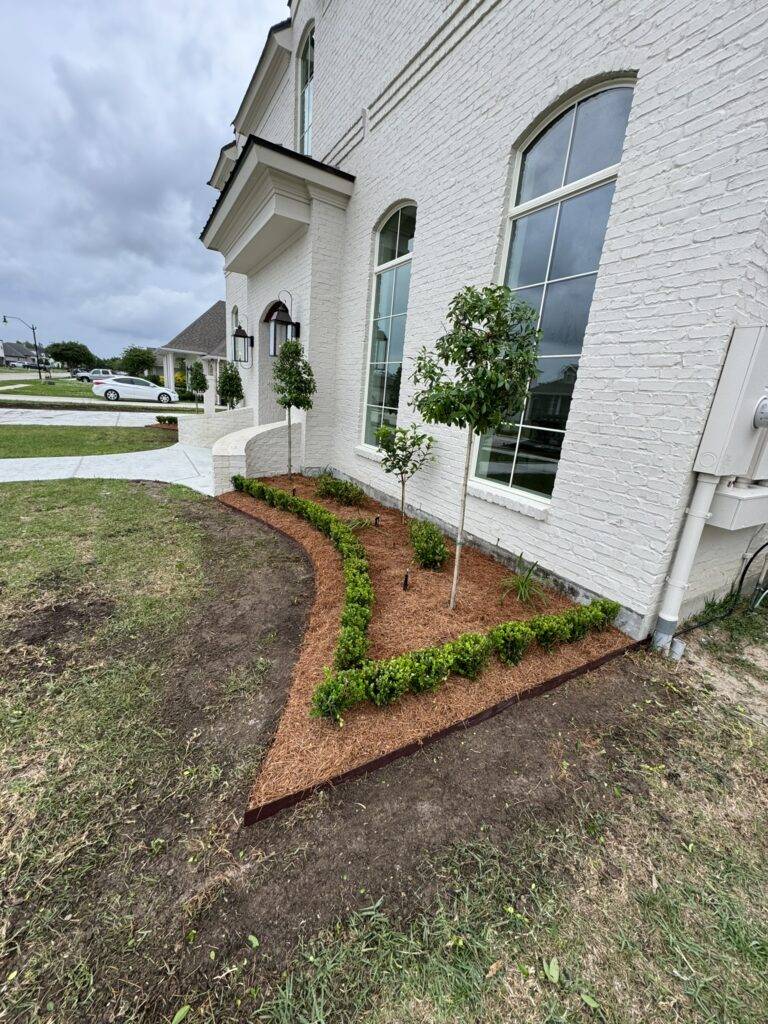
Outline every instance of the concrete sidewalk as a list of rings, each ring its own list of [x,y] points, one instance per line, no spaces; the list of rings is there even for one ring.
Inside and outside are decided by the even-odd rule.
[[[12,482],[80,478],[99,478],[160,481],[180,484],[207,495],[213,495],[213,476],[211,450],[180,444],[176,444],[165,448],[150,451],[88,456],[8,459],[0,460],[0,484]]]
[[[0,408],[0,425],[50,425],[54,426],[141,427],[157,423],[155,413],[116,410],[113,405],[110,410],[74,410],[70,411],[58,410],[28,409],[21,408],[17,409]]]

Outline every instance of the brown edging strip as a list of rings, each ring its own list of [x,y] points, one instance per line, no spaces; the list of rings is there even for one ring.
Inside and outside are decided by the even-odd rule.
[[[524,692],[505,699],[486,709],[441,729],[434,733],[374,759],[313,786],[246,810],[243,820],[244,827],[255,824],[299,803],[320,791],[352,780],[385,767],[396,760],[416,753],[424,747],[458,730],[471,728],[499,714],[524,700],[539,696],[560,686],[572,679],[592,671],[616,658],[647,645],[648,639],[630,643],[625,647],[610,652],[600,657],[536,685]]]

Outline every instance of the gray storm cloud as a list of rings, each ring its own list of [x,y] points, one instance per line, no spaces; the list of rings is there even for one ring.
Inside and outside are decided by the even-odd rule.
[[[161,345],[224,293],[220,257],[204,250],[197,237],[216,196],[206,184],[220,147],[231,138],[230,123],[259,56],[269,25],[287,16],[285,0],[181,0],[114,2],[79,0],[69,3],[0,1],[0,310],[36,323],[45,342],[75,337],[103,355],[115,354],[128,344]],[[25,337],[15,326],[2,328],[0,338]]]

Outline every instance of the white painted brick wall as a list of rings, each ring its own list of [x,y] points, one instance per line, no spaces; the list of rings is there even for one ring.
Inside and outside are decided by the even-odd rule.
[[[211,415],[207,414],[180,418],[179,423],[179,441],[186,444],[207,448],[211,448],[218,439],[231,433],[253,425],[254,421],[254,409],[242,407],[231,410],[224,410],[218,411]]]
[[[617,598],[647,624],[655,611],[692,483],[691,468],[732,325],[768,319],[767,141],[764,110],[768,109],[768,6],[756,0],[648,2],[569,0],[556,4],[485,0],[446,5],[440,0],[332,2],[323,17],[321,0],[301,0],[292,32],[297,42],[310,16],[316,18],[315,155],[331,153],[367,107],[369,129],[340,165],[358,177],[348,211],[337,223],[318,212],[308,233],[245,283],[227,279],[227,306],[246,295],[250,328],[281,287],[291,290],[308,352],[323,387],[306,433],[307,466],[332,463],[340,472],[394,496],[396,488],[376,464],[354,453],[361,436],[374,227],[388,206],[407,197],[419,204],[405,359],[440,335],[447,302],[465,283],[488,283],[500,267],[503,220],[514,141],[564,95],[595,78],[636,71],[637,85],[560,468],[552,501],[538,518],[473,497],[469,501],[468,528],[475,536],[514,551],[589,590]],[[446,523],[455,523],[464,441],[457,431],[434,427],[440,459],[410,484],[411,501]],[[692,584],[692,597],[734,574],[748,538],[708,530]],[[295,105],[294,66],[259,132],[290,146]],[[408,382],[401,391],[400,423],[411,421]],[[257,403],[257,381],[248,378],[249,401]],[[464,36],[463,18],[475,26]]]

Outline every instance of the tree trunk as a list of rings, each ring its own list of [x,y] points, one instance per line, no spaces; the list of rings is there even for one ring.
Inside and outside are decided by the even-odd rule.
[[[455,609],[458,585],[461,553],[463,542],[463,536],[466,506],[468,479],[474,430],[469,427],[468,434],[461,494],[460,512],[457,536],[452,587],[449,606],[451,610]]]
[[[292,462],[291,439],[291,407],[289,406],[287,410],[288,438],[288,469],[289,479],[292,479]]]
[[[401,516],[403,521],[405,521],[405,490],[406,484],[405,480],[401,479]]]

